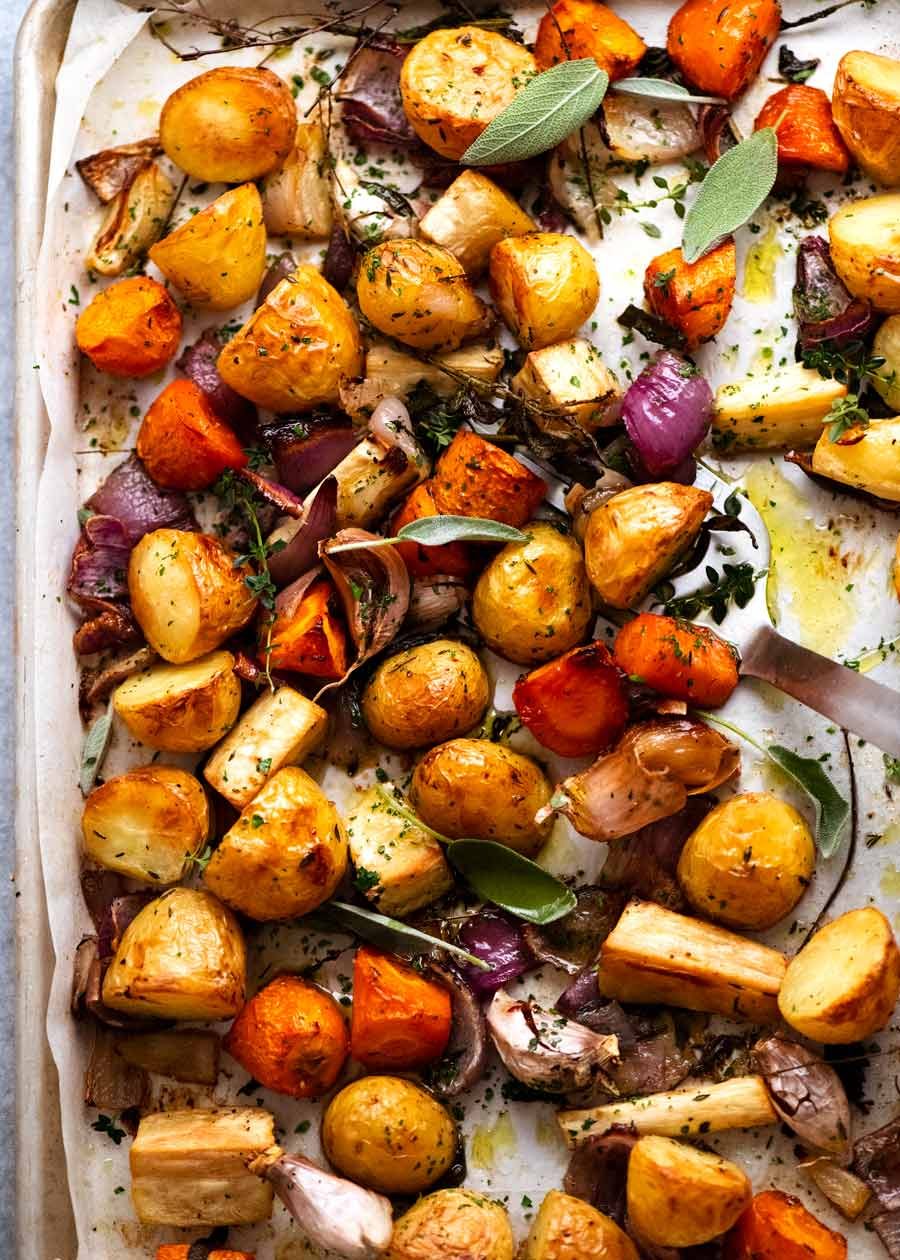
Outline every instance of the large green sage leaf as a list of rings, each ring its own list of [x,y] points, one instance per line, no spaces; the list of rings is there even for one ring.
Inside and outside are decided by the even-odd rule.
[[[766,745],[766,755],[777,765],[808,795],[814,805],[816,820],[816,837],[819,850],[825,858],[831,857],[838,849],[844,836],[851,812],[849,803],[837,790],[819,761],[801,756],[797,753],[777,744]]]
[[[491,902],[521,919],[537,924],[551,923],[570,912],[577,905],[576,896],[566,885],[532,861],[507,846],[492,841],[473,839],[460,839],[450,843],[446,850],[448,859],[482,900]]]
[[[518,542],[528,542],[529,535],[514,527],[491,519],[450,515],[439,515],[416,519],[403,526],[395,537],[395,541],[412,541],[422,545],[435,546],[460,541],[497,543]]]
[[[769,194],[775,182],[778,166],[778,143],[774,128],[763,128],[724,153],[712,166],[704,179],[697,197],[687,214],[684,225],[682,251],[686,262],[693,263],[716,244],[747,223]]]
[[[322,908],[337,927],[357,935],[390,952],[417,954],[427,953],[434,949],[440,949],[455,955],[482,970],[491,971],[490,965],[476,956],[451,943],[418,930],[400,921],[348,903],[332,901]]]
[[[113,722],[113,705],[111,700],[107,711],[95,720],[85,738],[82,751],[80,774],[80,790],[86,798],[92,790],[109,746]]]
[[[713,104],[724,103],[722,98],[704,95],[695,95],[681,85],[668,80],[649,77],[635,77],[618,80],[614,85],[614,91],[633,95],[647,97],[658,100],[682,103]]]

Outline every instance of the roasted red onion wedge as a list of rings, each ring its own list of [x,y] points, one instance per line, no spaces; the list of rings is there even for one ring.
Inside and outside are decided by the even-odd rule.
[[[842,1085],[835,1071],[818,1056],[799,1043],[776,1033],[756,1043],[753,1052],[755,1067],[764,1078],[775,1110],[801,1141],[819,1150],[842,1156],[849,1148],[851,1124],[849,1103]]]
[[[804,351],[825,342],[837,349],[865,337],[874,323],[874,314],[868,301],[852,296],[838,275],[832,262],[830,246],[824,238],[812,235],[805,238],[798,247],[795,285],[793,291],[793,306],[798,325],[798,343]]]
[[[270,446],[279,482],[297,495],[305,494],[322,481],[350,452],[359,442],[359,434],[345,417],[327,414],[310,417],[282,418],[263,427],[263,436]]]
[[[113,1112],[120,1112],[132,1107],[141,1107],[146,1103],[149,1093],[149,1078],[143,1069],[128,1063],[117,1051],[117,1038],[114,1032],[98,1023],[94,1026],[92,1047],[84,1079],[84,1100],[86,1105]]]
[[[636,378],[626,392],[622,405],[622,416],[626,431],[646,472],[653,478],[671,472],[687,461],[708,433],[713,409],[713,394],[705,378],[687,359],[671,350],[657,352],[653,360]]]
[[[485,1018],[480,1005],[472,989],[454,968],[443,966],[431,961],[428,969],[449,991],[451,999],[452,1028],[449,1041],[442,1057],[429,1071],[428,1081],[434,1093],[444,1099],[454,1098],[473,1087],[481,1078],[487,1065],[488,1038]]]
[[[600,1035],[583,1026],[547,1010],[532,1002],[515,1000],[505,989],[500,989],[494,996],[487,1014],[488,1031],[504,1065],[513,1077],[529,1087],[555,1094],[565,1094],[604,1082],[604,1067],[617,1059],[618,1041],[615,1036]]]
[[[400,93],[400,72],[408,49],[386,37],[380,37],[367,45],[352,51],[336,98],[342,105],[342,122],[350,136],[359,144],[379,143],[410,150],[418,149],[421,144],[406,115]]]
[[[518,978],[537,964],[526,944],[522,923],[499,910],[487,907],[466,919],[459,932],[458,943],[470,953],[490,965],[490,971],[483,971],[470,964],[460,963],[460,971],[478,999],[493,995],[497,989]]]
[[[204,330],[199,339],[184,350],[175,366],[206,395],[214,412],[235,431],[243,442],[250,444],[257,439],[257,408],[224,382],[218,372],[217,361],[224,343],[215,328],[211,327]]]
[[[181,491],[161,489],[150,477],[137,455],[132,454],[112,471],[100,487],[86,502],[85,506],[96,514],[116,517],[122,524],[132,546],[148,532],[162,528],[193,530],[198,526],[188,499]]]
[[[337,501],[337,483],[334,477],[327,476],[306,499],[302,516],[281,525],[267,539],[270,554],[268,562],[270,575],[277,586],[285,587],[308,572],[317,564],[319,547],[334,531]]]
[[[625,1224],[627,1174],[631,1153],[638,1140],[638,1134],[629,1127],[615,1126],[606,1133],[590,1136],[576,1148],[569,1163],[563,1183],[565,1192],[588,1202],[621,1225]]]

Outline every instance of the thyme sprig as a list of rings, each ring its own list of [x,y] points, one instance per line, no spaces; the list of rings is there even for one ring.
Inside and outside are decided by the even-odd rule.
[[[829,426],[828,431],[829,440],[834,443],[838,442],[847,431],[854,428],[867,428],[870,422],[869,412],[860,403],[860,396],[854,392],[834,401],[824,419]]]
[[[709,611],[717,624],[721,624],[727,613],[729,604],[733,602],[739,608],[744,608],[753,597],[756,582],[765,575],[765,570],[756,571],[750,562],[735,564],[724,562],[721,575],[712,565],[706,565],[706,575],[709,585],[703,589],[683,596],[666,598],[672,584],[665,584],[657,589],[657,597],[663,602],[665,614],[690,620],[703,611]]]

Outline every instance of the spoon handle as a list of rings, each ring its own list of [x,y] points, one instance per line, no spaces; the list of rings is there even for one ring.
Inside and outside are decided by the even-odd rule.
[[[756,631],[742,655],[740,674],[766,681],[892,756],[900,758],[900,693],[785,638],[769,626],[762,626]]]

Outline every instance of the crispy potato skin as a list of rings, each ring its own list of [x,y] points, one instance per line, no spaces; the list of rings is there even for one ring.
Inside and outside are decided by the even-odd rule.
[[[832,102],[834,120],[848,149],[862,169],[879,184],[888,187],[900,186],[900,60],[863,51],[849,51],[841,58],[835,77]]]
[[[231,911],[208,892],[178,886],[145,906],[126,928],[105,977],[102,990],[103,1002],[115,1010],[140,1016],[167,1019],[218,1020],[234,1016],[243,1005],[246,979],[246,950],[240,926]]]
[[[543,499],[547,488],[544,481],[506,451],[469,430],[460,429],[447,449],[438,460],[431,486],[433,499],[439,514],[484,517],[520,528],[528,522]]]
[[[470,276],[480,275],[487,267],[491,250],[497,242],[509,236],[521,235],[535,230],[535,223],[520,207],[510,194],[478,171],[467,169],[460,174],[422,218],[419,228],[423,237],[454,255]]]
[[[629,1160],[626,1191],[629,1220],[639,1236],[654,1246],[687,1247],[704,1243],[729,1230],[753,1198],[750,1183],[744,1171],[731,1161],[666,1137],[644,1135],[636,1144]]]
[[[203,874],[206,884],[221,899],[249,917],[263,921],[300,917],[331,898],[347,867],[347,841],[344,826],[335,809],[312,778],[297,767],[285,767],[273,775],[226,834]]]
[[[488,646],[509,660],[528,665],[547,660],[573,647],[583,639],[592,616],[591,601],[583,555],[577,542],[545,522],[535,522],[529,527],[529,542],[507,544],[490,562],[477,582],[473,598],[472,615],[475,626]]]
[[[614,1221],[583,1200],[552,1189],[544,1199],[532,1225],[521,1260],[638,1260],[638,1253],[632,1241]]]
[[[701,914],[732,928],[760,930],[773,926],[793,909],[808,888],[815,866],[815,846],[808,825],[796,809],[768,793],[752,792],[732,796],[713,809],[690,836],[678,862],[678,881],[691,906]]]
[[[182,329],[181,313],[163,285],[146,276],[135,276],[118,281],[97,293],[78,317],[75,330],[77,345],[99,371],[118,377],[141,378],[160,370],[173,358],[177,351]]]
[[[487,740],[455,739],[430,750],[418,763],[411,782],[410,795],[414,807],[425,823],[451,838],[478,837],[497,841],[528,855],[535,853],[548,837],[548,825],[535,825],[534,816],[550,799],[551,787],[541,768],[530,758]]]
[[[504,321],[523,347],[531,351],[574,337],[596,306],[600,291],[599,280],[593,257],[574,236],[560,233],[534,232],[527,235],[505,238],[490,251],[490,293]]]
[[[537,71],[535,59],[527,49],[494,32],[464,25],[460,28],[432,31],[415,45],[406,57],[401,71],[400,86],[404,109],[412,127],[423,141],[443,156],[457,161],[488,125],[511,101],[517,92]]]
[[[779,1009],[787,1022],[800,1033],[824,1044],[846,1044],[861,1040],[880,1030],[889,1022],[900,995],[900,954],[888,920],[873,906],[847,912],[820,929],[790,962],[778,996]]]
[[[812,455],[812,467],[814,471],[844,484],[861,488],[879,497],[896,502],[900,501],[900,467],[896,458],[897,444],[900,439],[900,417],[873,420],[865,429],[858,429],[852,436],[860,440],[849,442],[831,442],[827,428],[822,431]]]
[[[216,414],[206,394],[191,380],[178,378],[168,384],[146,412],[137,436],[137,452],[154,481],[161,487],[184,490],[201,490],[211,485],[226,468],[239,469],[246,466],[248,458],[236,435]]]
[[[463,578],[468,577],[476,563],[472,548],[461,541],[435,546],[426,546],[412,541],[397,544],[397,551],[401,554],[411,577],[428,577],[440,575]],[[402,527],[416,520],[440,515],[434,499],[433,481],[429,480],[419,484],[405,499],[391,521],[391,534],[396,535]]]
[[[299,265],[294,274],[278,284],[235,337],[225,345],[216,364],[223,380],[247,399],[276,412],[308,410],[320,404],[337,403],[341,379],[360,374],[363,356],[358,326],[342,297],[311,265]]]
[[[900,312],[900,194],[894,193],[855,200],[844,205],[829,221],[829,235],[833,263],[841,279],[854,296],[868,299],[877,310],[892,313]]]
[[[270,982],[243,1006],[225,1038],[224,1048],[263,1086],[295,1098],[316,1098],[328,1091],[340,1075],[349,1050],[347,1027],[340,1007],[331,995],[295,975],[282,975]]]
[[[449,991],[443,985],[428,979],[400,960],[364,945],[357,950],[354,961],[353,998],[351,1029],[351,1051],[354,1058],[371,1070],[394,1071],[412,1071],[440,1058],[446,1048],[451,1029],[451,1005]]]
[[[128,580],[132,610],[150,646],[167,662],[182,665],[210,652],[248,623],[257,609],[257,600],[245,583],[246,572],[235,566],[235,554],[212,536],[199,532],[162,529],[147,534],[135,545],[129,561]]]
[[[806,84],[790,84],[767,99],[755,121],[754,130],[773,126],[777,135],[779,166],[793,171],[815,169],[842,174],[849,168],[850,156],[832,116],[832,105],[824,91]]]
[[[466,644],[450,639],[438,639],[389,657],[378,667],[367,685],[362,698],[363,716],[372,735],[387,747],[404,750],[436,744],[472,728],[485,713],[490,695],[488,678],[478,657]]]
[[[594,0],[556,0],[539,24],[534,50],[538,65],[542,70],[568,59],[593,58],[613,81],[634,74],[647,46],[634,29],[607,6]]]
[[[731,310],[736,284],[736,251],[733,239],[728,239],[691,264],[685,262],[680,247],[655,257],[647,266],[644,283],[645,299],[650,310],[671,324],[683,334],[687,349],[692,350],[715,337],[723,328]]]
[[[365,870],[379,879],[374,885],[369,879],[364,895],[383,913],[396,918],[402,918],[435,901],[454,887],[453,877],[439,842],[422,828],[414,825],[392,810],[377,788],[371,788],[357,797],[347,817],[347,828],[351,858],[357,871]]]
[[[726,702],[738,684],[738,659],[734,648],[708,627],[694,624],[677,618],[643,612],[620,629],[615,640],[614,651],[615,661],[627,676],[636,677],[661,694],[705,707],[718,707]]]
[[[297,110],[291,91],[282,79],[264,67],[221,66],[196,76],[170,94],[162,108],[159,127],[160,142],[168,157],[196,180],[237,184],[261,177],[278,168],[291,151],[297,124]]]
[[[725,1240],[725,1260],[835,1260],[846,1260],[848,1252],[846,1239],[840,1234],[827,1228],[812,1215],[797,1198],[776,1190],[768,1190],[756,1195]]]
[[[234,672],[234,657],[229,651],[218,651],[184,665],[155,665],[128,679],[117,688],[113,697],[114,708],[134,738],[151,747],[166,751],[197,752],[211,747],[230,730],[238,716],[241,696],[240,682]]]
[[[339,1173],[369,1188],[388,1194],[418,1194],[443,1176],[454,1160],[457,1138],[456,1127],[448,1112],[423,1089],[411,1081],[389,1076],[366,1076],[344,1087],[330,1102],[323,1116],[321,1134],[325,1155]]]
[[[619,672],[607,647],[598,641],[572,649],[564,655],[541,666],[518,680],[513,688],[513,701],[521,720],[538,742],[561,756],[574,758],[598,753],[615,742],[624,729],[628,716],[628,703]]]
[[[255,295],[264,274],[266,262],[266,236],[260,196],[254,184],[246,183],[224,193],[208,206],[152,246],[149,251],[150,259],[193,305],[213,310],[228,310]]]
[[[702,92],[733,100],[742,93],[757,74],[767,51],[780,31],[781,7],[777,0],[733,0],[723,7],[720,0],[686,0],[669,21],[667,51],[688,82]]]
[[[484,335],[493,324],[493,315],[472,289],[462,265],[449,251],[426,241],[408,239],[387,240],[371,249],[362,260],[357,281],[357,296],[362,314],[380,331],[418,349],[453,351],[465,342]]]
[[[391,1241],[385,1260],[513,1260],[514,1241],[507,1211],[502,1205],[464,1188],[439,1190],[419,1200],[396,1221]]]

